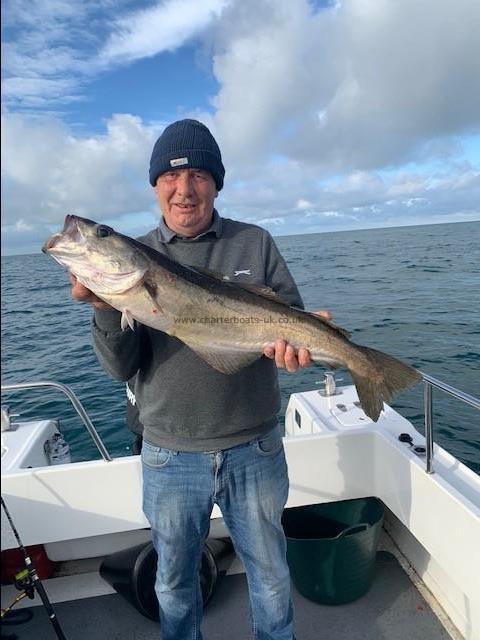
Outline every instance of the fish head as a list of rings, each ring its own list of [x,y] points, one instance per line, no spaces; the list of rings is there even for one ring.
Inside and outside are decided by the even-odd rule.
[[[148,268],[148,262],[145,256],[135,247],[130,239],[114,231],[111,227],[74,215],[66,215],[63,230],[50,236],[42,247],[42,251],[51,256],[77,278],[85,286],[99,296],[124,293],[140,282]]]

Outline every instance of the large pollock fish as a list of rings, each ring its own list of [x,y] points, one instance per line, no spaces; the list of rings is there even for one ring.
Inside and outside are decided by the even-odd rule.
[[[331,367],[344,366],[351,372],[363,410],[372,420],[377,421],[385,402],[389,402],[394,393],[418,383],[422,376],[412,367],[385,353],[353,343],[346,331],[318,316],[292,307],[285,303],[269,288],[256,285],[231,283],[210,272],[181,265],[140,242],[116,232],[108,226],[68,214],[63,230],[47,239],[42,250],[68,269],[86,287],[104,301],[122,313],[122,329],[134,328],[136,321],[180,339],[215,369],[226,374],[234,373],[262,356],[263,350],[280,338],[286,340],[296,349],[303,347],[309,350],[313,361]]]

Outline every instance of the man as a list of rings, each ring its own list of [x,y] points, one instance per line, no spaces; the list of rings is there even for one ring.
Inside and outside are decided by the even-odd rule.
[[[178,339],[137,323],[136,330],[120,331],[120,315],[73,279],[72,297],[94,304],[93,341],[100,363],[114,378],[125,381],[136,375],[135,392],[144,428],[142,454],[144,512],[151,526],[153,540],[158,556],[156,591],[160,607],[161,631],[165,640],[201,640],[202,603],[198,569],[214,503],[218,503],[237,552],[244,564],[249,587],[254,638],[261,640],[290,640],[294,637],[289,575],[281,519],[288,492],[288,477],[277,414],[281,405],[275,364],[292,372],[311,363],[308,351],[301,349],[297,355],[292,346],[279,341],[265,349],[264,356],[234,375],[225,375],[214,370]],[[196,120],[181,120],[167,127],[153,147],[149,175],[163,218],[157,228],[138,239],[182,264],[214,270],[233,281],[267,284],[291,305],[303,306],[296,286],[270,235],[259,227],[221,218],[214,208],[214,201],[222,187],[225,172],[219,147],[207,127]]]

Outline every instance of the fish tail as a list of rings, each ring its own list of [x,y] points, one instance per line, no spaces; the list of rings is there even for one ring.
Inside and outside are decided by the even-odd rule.
[[[395,393],[414,385],[421,381],[421,374],[412,367],[389,355],[373,349],[357,345],[360,350],[366,358],[367,366],[350,370],[358,395],[361,405],[366,415],[376,422],[383,408],[383,402],[389,402]]]

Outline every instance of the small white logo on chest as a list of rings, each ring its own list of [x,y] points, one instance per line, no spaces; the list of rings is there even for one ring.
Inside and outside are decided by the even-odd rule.
[[[234,272],[234,276],[245,275],[252,275],[250,269],[246,269],[244,270],[237,270]]]

